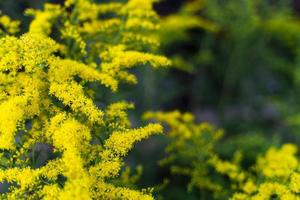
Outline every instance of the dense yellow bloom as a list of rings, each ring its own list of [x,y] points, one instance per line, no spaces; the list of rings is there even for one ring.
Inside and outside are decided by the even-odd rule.
[[[297,151],[297,147],[291,144],[285,144],[281,149],[277,149],[273,148],[269,149],[265,156],[261,158],[258,159],[257,167],[259,171],[261,171],[264,175],[264,176],[272,178],[273,177],[286,177],[290,175],[298,166],[298,161],[295,155]]]
[[[109,89],[113,92],[117,92],[120,82],[125,81],[133,83],[137,82],[136,77],[127,70],[142,65],[148,65],[155,68],[171,64],[167,58],[152,53],[154,42],[156,47],[159,43],[153,36],[158,27],[158,17],[152,8],[152,0],[142,2],[134,0],[126,2],[97,4],[89,0],[67,0],[64,5],[45,4],[44,10],[27,9],[27,14],[34,16],[29,28],[29,32],[19,37],[9,36],[0,37],[0,155],[1,161],[0,182],[5,181],[9,183],[9,191],[1,194],[1,199],[76,199],[80,200],[91,199],[126,199],[131,200],[152,199],[151,190],[144,190],[140,191],[115,185],[113,179],[118,177],[124,164],[124,158],[133,147],[135,143],[147,138],[154,134],[162,133],[162,127],[157,124],[149,124],[144,127],[132,129],[126,110],[134,107],[124,101],[113,103],[101,108],[94,98],[95,88],[91,87],[91,83],[97,83]],[[40,165],[36,164],[37,155],[35,155],[37,147],[45,147],[53,157]],[[0,17],[0,22],[8,34],[14,34],[17,30],[18,23],[12,21],[6,17]],[[112,16],[111,18],[103,17],[103,15]],[[55,34],[55,38],[49,37]]]
[[[296,158],[297,146],[290,144],[284,144],[280,149],[272,147],[267,151],[265,155],[258,158],[257,163],[255,169],[256,175],[252,174],[252,176],[246,177],[248,182],[245,182],[240,191],[235,193],[232,198],[234,200],[242,200],[246,199],[255,200],[266,200],[275,197],[286,200],[294,200],[300,199],[299,190],[300,192],[300,187],[299,164],[297,156]]]
[[[44,67],[44,65],[51,54],[56,51],[58,47],[56,43],[50,39],[45,37],[42,35],[34,35],[25,34],[19,39],[15,37],[10,36],[0,39],[0,70],[3,71],[9,72],[13,75],[19,71],[23,71],[30,72]]]
[[[295,173],[292,174],[290,178],[291,179],[290,182],[290,188],[293,192],[298,193],[300,192],[300,174],[295,172]]]
[[[44,11],[40,11],[31,9],[26,10],[26,14],[35,16],[35,20],[32,21],[30,25],[29,30],[30,33],[43,34],[49,35],[51,32],[52,25],[58,18],[62,13],[62,10],[60,6],[59,5],[49,4],[45,4],[44,9],[45,7]]]
[[[295,195],[296,194],[291,193],[287,187],[281,184],[277,183],[265,183],[261,185],[260,185],[258,190],[258,194],[257,194],[250,199],[256,200],[260,200],[269,199],[274,196],[275,196],[283,200],[295,200],[300,198]]]

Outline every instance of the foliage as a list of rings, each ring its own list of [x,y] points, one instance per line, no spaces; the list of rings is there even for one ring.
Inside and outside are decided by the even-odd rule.
[[[290,1],[281,1],[275,2],[257,0],[251,1],[242,1],[238,0],[228,1],[210,0],[212,1],[197,0],[193,1],[185,1],[178,11],[162,18],[162,22],[166,28],[161,30],[162,46],[162,52],[173,59],[176,67],[190,73],[179,72],[172,69],[168,84],[174,84],[170,80],[175,79],[174,83],[179,82],[176,86],[178,93],[171,97],[178,102],[185,101],[184,105],[178,104],[173,106],[172,109],[195,110],[210,109],[215,115],[215,122],[219,122],[223,128],[234,133],[254,131],[262,131],[286,125],[285,118],[290,117],[290,112],[296,112],[298,95],[297,88],[299,52],[299,19],[290,6]],[[170,34],[174,29],[176,34]],[[183,23],[181,19],[189,23]],[[291,110],[290,104],[294,105]],[[170,20],[175,18],[179,20]],[[186,89],[180,90],[181,87]]]

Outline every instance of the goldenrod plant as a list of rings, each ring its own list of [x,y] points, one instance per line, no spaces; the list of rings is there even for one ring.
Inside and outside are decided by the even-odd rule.
[[[179,174],[190,177],[190,180],[187,188],[190,192],[195,188],[202,191],[202,198],[206,190],[213,193],[216,198],[224,195],[224,188],[216,181],[212,177],[211,170],[214,168],[225,173],[229,172],[233,167],[235,170],[235,165],[228,162],[226,163],[219,159],[215,151],[215,145],[220,140],[223,135],[223,131],[208,123],[195,123],[194,116],[190,113],[182,113],[179,111],[174,111],[170,112],[147,112],[144,116],[145,119],[151,119],[163,123],[167,126],[166,130],[168,130],[167,135],[170,139],[170,144],[165,148],[168,156],[158,163],[163,166],[168,165],[172,173]]]
[[[248,199],[253,200],[276,199],[289,200],[296,200],[300,198],[299,192],[300,190],[300,177],[299,168],[298,147],[293,144],[285,144],[280,148],[271,147],[263,156],[258,157],[257,162],[249,172],[242,187],[238,190],[236,192],[231,199],[236,200],[244,200]]]
[[[197,199],[266,200],[274,199],[291,200],[300,200],[299,139],[289,131],[291,125],[299,126],[298,97],[299,71],[299,17],[290,9],[288,0],[269,1],[257,0],[250,1],[196,0],[179,1],[171,0],[172,4],[156,4],[158,0],[60,0],[54,2],[46,0],[11,3],[15,0],[2,0],[0,4],[0,85],[0,199],[7,200],[97,200],[151,200],[176,199],[193,200]],[[163,5],[172,6],[173,12],[163,13]],[[157,112],[147,111],[142,118],[139,114],[151,109]],[[20,18],[20,10],[24,10],[24,17]],[[281,113],[285,113],[289,120],[285,120]],[[152,122],[141,122],[143,118]],[[154,10],[161,12],[161,18]],[[131,86],[140,82],[139,87]],[[266,115],[269,121],[264,121]]]
[[[243,155],[238,149],[234,154],[231,160],[222,159],[215,149],[223,134],[223,131],[217,129],[212,125],[205,123],[195,124],[194,117],[191,113],[181,113],[177,111],[172,112],[148,112],[143,117],[147,119],[154,119],[167,125],[167,135],[171,141],[166,150],[168,156],[164,159],[160,161],[160,165],[169,165],[171,172],[189,177],[188,191],[191,192],[195,189],[199,191],[198,198],[211,199],[254,200],[282,199],[286,200],[291,199],[299,199],[300,184],[299,159],[297,155],[298,151],[298,147],[293,144],[285,144],[280,148],[272,146],[262,155],[258,156],[256,162],[246,168],[242,165]]]
[[[17,22],[10,23],[8,18],[4,17],[0,21],[8,34],[2,36],[0,40],[0,142],[1,158],[0,181],[7,185],[7,190],[1,194],[1,199],[81,199],[153,199],[150,188],[141,191],[119,186],[113,183],[113,179],[119,176],[121,169],[124,165],[124,158],[135,143],[147,138],[152,135],[162,133],[162,127],[158,124],[151,124],[138,128],[132,128],[127,115],[127,109],[132,109],[133,105],[124,101],[114,102],[102,107],[93,100],[95,92],[89,83],[94,82],[104,86],[113,92],[117,92],[119,83],[123,81],[131,83],[137,83],[136,77],[127,70],[133,67],[143,65],[149,65],[156,68],[170,65],[170,61],[166,58],[152,53],[159,44],[153,33],[158,27],[158,17],[152,9],[152,0],[146,1],[131,0],[124,2],[95,3],[89,0],[68,0],[62,5],[46,4],[43,10],[36,10],[30,9],[25,12],[34,17],[28,32],[18,36],[8,35],[16,33]],[[36,163],[37,151],[40,147],[48,148],[50,156],[39,167]],[[126,175],[121,179],[126,180]]]

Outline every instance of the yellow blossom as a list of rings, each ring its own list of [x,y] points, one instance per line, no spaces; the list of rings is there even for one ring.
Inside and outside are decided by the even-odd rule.
[[[295,170],[296,169],[298,165],[298,161],[295,155],[297,151],[297,147],[291,144],[285,144],[281,149],[277,149],[273,148],[269,149],[265,156],[258,159],[258,165],[257,163],[258,170],[261,170],[264,175],[268,177],[285,177],[291,174],[293,170]]]
[[[139,190],[115,185],[112,179],[118,177],[122,168],[125,164],[123,159],[136,143],[151,136],[162,132],[162,127],[158,124],[150,124],[140,128],[132,128],[126,110],[134,105],[121,101],[103,106],[102,100],[96,99],[94,94],[102,90],[91,86],[91,82],[96,82],[102,85],[112,92],[117,92],[118,86],[124,80],[133,83],[137,82],[134,74],[129,73],[129,69],[142,65],[148,65],[155,68],[170,65],[170,61],[165,57],[154,54],[152,46],[137,40],[131,40],[128,44],[124,41],[127,35],[136,35],[143,40],[153,40],[152,36],[158,27],[157,15],[152,8],[152,1],[146,1],[142,5],[132,0],[126,2],[97,4],[89,0],[67,0],[64,5],[45,4],[44,9],[40,10],[29,9],[25,12],[34,17],[29,27],[29,32],[17,37],[4,34],[0,39],[0,150],[5,153],[1,154],[0,182],[6,181],[10,183],[8,191],[1,194],[1,199],[10,199],[14,200],[23,199],[76,199],[80,200],[91,199],[142,199],[149,200],[153,199],[150,191]],[[40,146],[45,146],[53,156],[40,166],[36,165],[36,149]],[[17,30],[18,23],[2,16],[0,22],[9,34],[13,35]],[[108,15],[112,13],[112,17],[107,19],[101,15]],[[152,41],[158,45],[159,41]]]
[[[296,192],[294,193],[299,193],[300,191],[300,174],[298,173],[293,173],[291,176],[290,185],[291,191]]]

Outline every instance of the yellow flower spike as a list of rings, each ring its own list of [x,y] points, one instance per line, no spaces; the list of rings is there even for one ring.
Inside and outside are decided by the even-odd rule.
[[[97,9],[100,14],[105,14],[113,12],[117,12],[117,14],[124,5],[122,3],[114,2],[109,2],[111,3],[103,4],[98,5]]]
[[[250,180],[246,182],[243,187],[243,191],[248,194],[254,193],[257,189],[256,185],[253,183],[254,182]]]
[[[92,100],[85,96],[84,92],[84,88],[73,80],[75,75],[77,75],[88,81],[98,81],[110,88],[115,92],[117,88],[118,82],[110,76],[104,73],[99,72],[92,68],[80,63],[70,60],[61,60],[53,59],[50,63],[49,75],[50,83],[50,94],[52,94],[62,101],[66,105],[70,106],[74,111],[83,113],[87,115],[91,122],[100,122],[103,115],[103,112],[96,107],[92,101]]]
[[[249,196],[245,194],[241,193],[235,193],[232,198],[229,199],[232,200],[245,200],[249,199]]]
[[[116,187],[110,184],[101,183],[96,186],[99,191],[98,195],[96,196],[100,199],[119,200],[117,199],[132,200],[153,200],[154,198],[150,195],[123,187]]]
[[[82,25],[84,26],[80,28],[80,31],[87,34],[100,34],[98,33],[110,34],[114,33],[121,25],[121,21],[118,19],[107,19],[109,20],[95,21],[90,22],[86,22]]]
[[[126,102],[116,102],[118,103],[114,103],[109,106],[108,107],[106,111],[107,119],[109,123],[110,126],[113,126],[113,128],[117,128],[121,130],[125,129],[130,127],[130,121],[128,120],[128,116],[126,112],[127,109],[133,109],[134,107],[134,105]]]
[[[51,33],[52,25],[62,13],[62,10],[60,6],[59,5],[51,4],[45,4],[44,9],[44,11],[42,11],[31,9],[26,10],[26,14],[29,15],[34,16],[35,18],[31,23],[29,28],[29,32],[33,34],[49,35]]]
[[[4,149],[14,149],[15,145],[15,136],[17,129],[23,122],[23,121],[36,115],[40,112],[40,105],[39,100],[40,102],[39,89],[39,83],[32,79],[26,76],[19,76],[19,80],[21,81],[20,86],[24,87],[23,93],[22,95],[8,98],[8,99],[0,104],[0,147]],[[29,89],[28,85],[32,86]],[[9,115],[6,113],[10,113]]]
[[[100,123],[103,115],[103,112],[96,107],[91,99],[89,99],[84,95],[84,91],[82,87],[75,82],[71,81],[67,83],[63,83],[55,82],[50,85],[50,94],[52,94],[58,98],[60,100],[66,105],[71,107],[73,111],[78,112],[80,112],[86,114],[90,121]],[[77,95],[72,95],[75,94]]]
[[[17,130],[17,125],[23,121],[24,117],[24,110],[23,110],[26,105],[26,98],[13,98],[5,102],[0,105],[0,113],[1,111],[0,118],[0,148],[3,149],[14,149],[15,147],[15,134]],[[9,115],[5,114],[7,113],[12,113]]]
[[[143,53],[136,51],[126,51],[124,46],[120,45],[122,46],[117,46],[111,47],[100,55],[101,58],[104,62],[101,67],[101,71],[126,82],[133,83],[137,83],[135,76],[131,74],[124,70],[140,65],[144,65],[149,64],[154,68],[170,66],[171,65],[171,61],[164,57],[147,53]]]
[[[86,55],[87,54],[86,49],[86,44],[80,34],[76,26],[71,25],[69,22],[66,22],[64,26],[64,29],[60,32],[62,33],[62,37],[66,39],[73,39],[80,50],[80,51],[82,55]]]
[[[54,59],[50,61],[50,70],[49,75],[51,76],[48,78],[52,81],[62,82],[74,79],[74,76],[78,76],[87,81],[99,81],[99,82],[107,87],[109,87],[112,91],[116,91],[118,87],[118,81],[109,75],[96,70],[93,67],[82,64],[72,60],[68,60],[66,59],[64,60]]]
[[[111,156],[116,155],[120,156],[125,156],[127,153],[132,147],[135,142],[138,142],[145,138],[146,138],[155,133],[155,134],[162,133],[163,129],[161,128],[163,127],[158,124],[150,124],[145,127],[137,129],[127,131],[123,132],[115,132],[110,136],[108,140],[106,140],[105,146],[111,153],[110,157]],[[106,156],[103,158],[104,160],[108,159]]]
[[[300,191],[300,174],[295,172],[291,175],[290,186],[291,191],[296,192],[294,193],[299,193]]]
[[[44,200],[58,200],[57,193],[58,195],[61,191],[60,187],[57,185],[48,185],[44,187],[41,192],[42,195]]]
[[[89,129],[78,122],[74,119],[70,118],[64,114],[59,114],[53,118],[49,127],[49,138],[52,138],[54,146],[59,149],[63,152],[62,158],[64,169],[62,173],[67,177],[67,181],[64,188],[59,195],[59,199],[65,199],[63,198],[72,199],[89,199],[90,197],[89,190],[91,182],[88,175],[84,169],[82,165],[82,159],[80,156],[80,151],[85,149],[83,148],[88,145],[91,138],[89,131]]]

